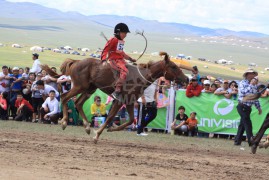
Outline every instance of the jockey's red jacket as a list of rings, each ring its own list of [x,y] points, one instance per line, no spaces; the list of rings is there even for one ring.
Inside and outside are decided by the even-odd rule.
[[[114,37],[107,41],[107,42],[104,48],[101,56],[101,60],[105,60],[110,59],[108,60],[124,59],[124,54],[125,54],[123,50],[125,41],[117,39],[118,38]]]

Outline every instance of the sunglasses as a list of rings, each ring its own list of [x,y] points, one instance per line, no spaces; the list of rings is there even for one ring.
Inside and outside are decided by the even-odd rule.
[[[228,82],[224,82],[224,84],[228,84]]]

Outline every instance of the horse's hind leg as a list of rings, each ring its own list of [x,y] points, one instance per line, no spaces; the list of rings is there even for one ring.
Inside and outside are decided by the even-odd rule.
[[[121,107],[122,105],[123,104],[119,102],[115,100],[115,101],[112,105],[111,109],[105,122],[101,127],[97,130],[96,135],[94,138],[94,142],[97,143],[97,142],[99,138],[99,137],[103,131],[107,126],[108,125],[110,124],[117,113]]]
[[[69,100],[76,95],[82,92],[81,91],[79,88],[78,88],[74,86],[71,90],[61,95],[62,104],[63,110],[63,117],[61,121],[63,131],[67,126],[68,118],[68,109],[67,104],[68,100]]]
[[[79,97],[75,103],[76,105],[76,107],[83,120],[83,125],[84,123],[85,130],[87,134],[90,134],[90,125],[86,116],[83,110],[83,105],[85,101],[89,98],[90,98],[90,97],[95,90],[90,93],[91,94],[86,93],[82,93],[80,97]]]
[[[267,114],[267,116],[258,132],[253,140],[252,139],[251,146],[251,150],[254,155],[256,152],[257,147],[265,132],[268,129],[269,125],[269,117]]]
[[[110,127],[112,128],[109,128],[110,133],[111,132],[114,131],[118,131],[122,130],[126,127],[131,125],[134,121],[134,105],[127,105],[126,108],[128,112],[130,120],[127,122],[126,122],[119,126],[115,128]]]

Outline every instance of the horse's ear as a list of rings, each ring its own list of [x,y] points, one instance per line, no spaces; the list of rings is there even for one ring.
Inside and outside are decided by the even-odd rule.
[[[165,52],[160,52],[159,55],[161,56],[165,56],[164,59],[164,60],[167,64],[170,60],[169,55]]]

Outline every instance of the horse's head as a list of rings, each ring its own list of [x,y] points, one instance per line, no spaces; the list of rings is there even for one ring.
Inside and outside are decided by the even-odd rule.
[[[172,81],[177,81],[179,83],[188,83],[188,78],[182,71],[174,62],[170,61],[170,59],[167,53],[165,52],[160,52],[160,55],[163,56],[164,56],[164,60],[162,62],[164,74],[165,79]]]

